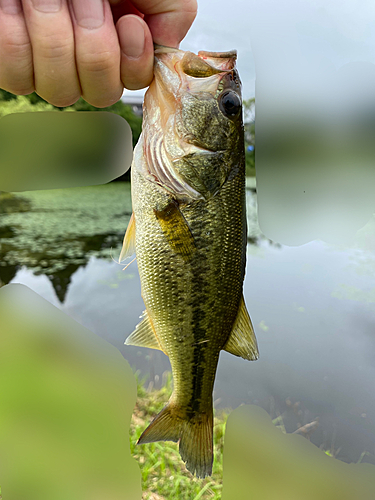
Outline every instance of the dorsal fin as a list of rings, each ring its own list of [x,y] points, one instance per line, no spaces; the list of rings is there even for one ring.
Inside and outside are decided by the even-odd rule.
[[[156,336],[151,322],[148,315],[147,311],[144,311],[142,317],[142,321],[137,325],[135,329],[127,339],[126,338],[125,344],[128,345],[158,349],[163,351]]]
[[[120,262],[131,256],[135,253],[135,222],[134,213],[132,213],[126,232],[124,237],[122,249],[119,258],[119,262]]]
[[[254,360],[258,359],[259,355],[257,343],[251,320],[246,307],[243,296],[242,296],[237,317],[234,323],[232,331],[223,349],[224,350],[230,353],[248,360]]]

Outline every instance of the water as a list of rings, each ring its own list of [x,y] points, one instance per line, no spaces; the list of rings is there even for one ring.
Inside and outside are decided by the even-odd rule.
[[[375,218],[362,229],[349,247],[338,247],[317,241],[298,247],[281,246],[269,241],[258,229],[256,214],[256,195],[250,184],[247,190],[248,220],[248,247],[244,295],[257,335],[261,358],[255,362],[248,362],[224,352],[221,353],[214,393],[215,407],[236,407],[243,403],[260,404],[274,417],[283,416],[279,420],[289,433],[319,417],[319,426],[310,436],[316,445],[338,452],[337,457],[350,463],[361,458],[366,462],[375,463],[375,334],[374,325],[375,289]],[[23,283],[79,322],[117,347],[135,370],[139,370],[157,385],[164,371],[170,369],[168,358],[161,351],[125,346],[123,341],[134,329],[144,308],[136,262],[123,271],[121,266],[111,259],[118,259],[124,233],[131,214],[130,186],[124,182],[104,186],[36,192],[0,196],[0,279],[2,283]]]

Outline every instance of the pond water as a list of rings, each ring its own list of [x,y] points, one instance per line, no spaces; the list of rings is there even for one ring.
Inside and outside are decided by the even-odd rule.
[[[331,451],[346,462],[375,462],[375,334],[374,321],[375,299],[375,219],[371,220],[357,235],[350,246],[340,247],[317,241],[298,247],[286,247],[271,242],[262,234],[257,224],[255,183],[249,178],[247,191],[248,225],[247,267],[244,288],[244,295],[257,335],[261,359],[251,363],[222,351],[214,391],[215,406],[234,408],[243,403],[262,405],[289,432],[318,419],[319,425],[311,434],[311,441]],[[2,284],[13,283],[25,284],[80,323],[116,346],[134,369],[139,370],[156,386],[160,385],[163,372],[171,368],[168,359],[161,351],[125,346],[124,341],[133,330],[144,308],[136,262],[131,263],[126,270],[116,262],[131,213],[130,185],[126,183],[113,183],[104,186],[0,195],[0,279]]]

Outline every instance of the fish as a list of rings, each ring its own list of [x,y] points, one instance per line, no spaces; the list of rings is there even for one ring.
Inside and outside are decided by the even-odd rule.
[[[179,443],[179,452],[188,470],[199,477],[211,476],[213,461],[213,389],[220,352],[224,350],[248,360],[257,360],[259,355],[256,337],[243,296],[243,282],[245,273],[247,233],[245,189],[245,155],[242,110],[241,83],[236,66],[237,52],[193,52],[167,47],[155,46],[154,78],[144,97],[142,133],[135,148],[131,170],[132,214],[124,239],[120,261],[130,256],[135,250],[145,308],[141,321],[124,344],[159,349],[170,358],[173,380],[173,391],[168,403],[140,436],[138,444],[169,440]]]

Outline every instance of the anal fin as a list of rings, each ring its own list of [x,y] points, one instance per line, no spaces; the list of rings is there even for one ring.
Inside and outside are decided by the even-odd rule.
[[[254,360],[258,359],[259,355],[257,343],[251,320],[246,307],[243,296],[242,296],[237,316],[231,333],[223,349],[224,350],[230,353],[248,360]]]
[[[124,344],[128,345],[151,348],[156,349],[163,350],[160,345],[155,333],[147,312],[145,310],[142,316],[142,321],[137,325],[135,329],[126,340]]]

